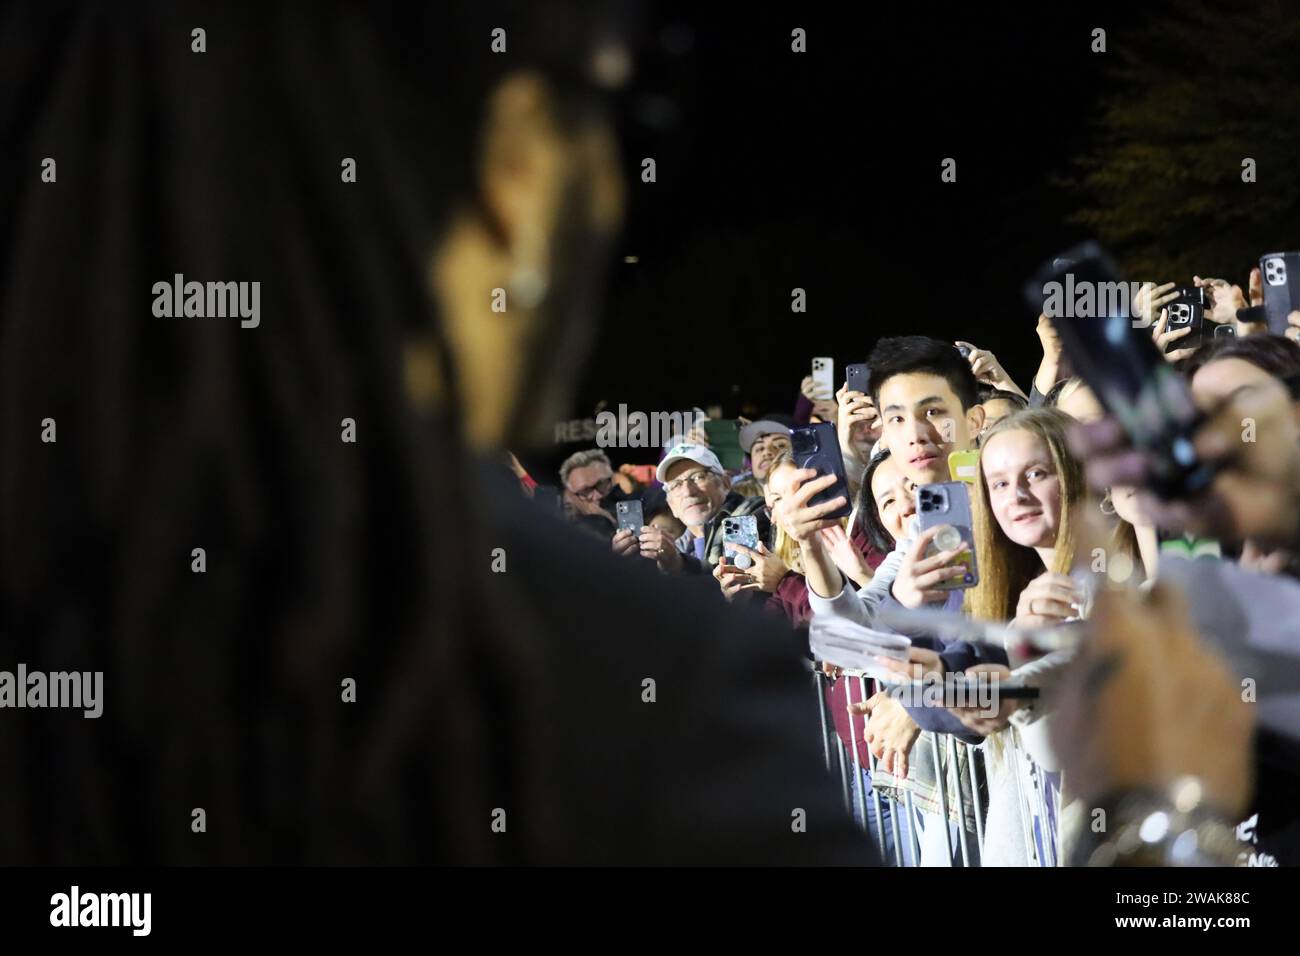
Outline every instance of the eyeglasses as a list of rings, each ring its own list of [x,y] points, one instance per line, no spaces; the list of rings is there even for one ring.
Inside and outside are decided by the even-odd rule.
[[[609,492],[612,486],[612,478],[608,477],[599,480],[593,485],[580,489],[570,491],[570,493],[577,498],[588,500],[598,497],[602,497]]]
[[[707,470],[700,470],[667,483],[663,486],[666,494],[671,495],[681,491],[688,482],[697,488],[702,488],[705,481],[710,481],[717,476],[714,472]]]

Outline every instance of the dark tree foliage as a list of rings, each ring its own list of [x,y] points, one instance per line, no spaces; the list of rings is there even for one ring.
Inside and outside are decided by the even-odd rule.
[[[1300,248],[1300,7],[1282,0],[1245,5],[1194,0],[1162,5],[1131,30],[1118,23],[1107,28],[1108,73],[1106,86],[1115,92],[1104,99],[1093,147],[1079,160],[1080,176],[1064,184],[1078,195],[1080,205],[1070,221],[1088,226],[1122,261],[1134,279],[1189,281],[1193,274],[1219,276],[1242,283],[1262,252]],[[1256,182],[1243,183],[1243,159],[1256,160]]]

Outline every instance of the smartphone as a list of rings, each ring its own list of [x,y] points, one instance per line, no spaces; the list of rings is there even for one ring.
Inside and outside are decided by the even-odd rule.
[[[949,469],[951,480],[972,484],[976,481],[979,458],[979,453],[977,449],[951,452],[948,458]]]
[[[739,544],[754,550],[758,549],[759,542],[756,516],[752,515],[728,517],[723,518],[724,546],[723,558],[730,564],[745,570],[753,565],[752,558],[747,554],[736,551],[732,545]]]
[[[1131,313],[1131,299],[1136,283],[1120,283],[1118,269],[1098,243],[1089,241],[1063,256],[1072,263],[1064,273],[1053,265],[1044,266],[1024,288],[1025,301],[1036,310],[1042,307],[1059,334],[1065,355],[1125,431],[1135,447],[1146,452],[1150,463],[1149,487],[1160,496],[1170,498],[1185,497],[1206,487],[1213,477],[1213,469],[1197,460],[1191,438],[1201,419],[1184,377],[1160,354],[1148,329],[1134,323]],[[1091,285],[1092,291],[1075,307],[1070,295]],[[1049,287],[1054,290],[1044,306]],[[1065,302],[1057,293],[1066,290]]]
[[[846,503],[824,516],[834,518],[846,517],[850,514],[852,497],[849,493],[842,455],[833,425],[826,422],[797,427],[791,430],[792,454],[797,467],[815,469],[819,476],[834,474],[837,479],[833,485],[814,495],[809,501],[810,506],[818,505],[843,495]]]
[[[629,530],[635,535],[639,535],[641,528],[645,525],[642,501],[634,499],[617,501],[615,507],[618,530]]]
[[[703,424],[703,429],[707,437],[710,449],[717,455],[724,469],[731,471],[743,470],[745,454],[739,443],[739,424],[736,420],[722,419],[708,419]]]
[[[846,391],[857,391],[870,396],[870,367],[864,363],[846,365]]]
[[[1181,287],[1173,290],[1178,296],[1164,307],[1168,310],[1168,323],[1165,331],[1177,331],[1184,328],[1191,328],[1191,332],[1172,342],[1165,349],[1166,353],[1187,348],[1199,348],[1205,341],[1205,327],[1206,289],[1202,287]]]
[[[916,529],[918,534],[937,526],[946,526],[945,530],[938,532],[931,545],[931,554],[965,546],[955,559],[953,565],[965,565],[966,573],[962,578],[941,582],[934,587],[943,590],[959,590],[975,586],[979,580],[974,550],[971,512],[968,485],[961,481],[922,485],[917,488],[917,518]]]
[[[1277,335],[1285,335],[1288,329],[1287,316],[1289,312],[1300,309],[1300,252],[1265,253],[1260,259],[1260,266],[1264,298],[1264,308],[1267,318],[1270,332]]]
[[[817,399],[822,400],[829,400],[834,398],[835,389],[834,380],[834,359],[829,357],[814,357],[812,361],[812,375],[816,387]]]

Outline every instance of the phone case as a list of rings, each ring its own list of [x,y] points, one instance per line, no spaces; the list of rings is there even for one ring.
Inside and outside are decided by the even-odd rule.
[[[965,547],[954,563],[966,565],[967,572],[963,578],[942,582],[934,587],[941,590],[959,590],[974,586],[979,580],[977,564],[973,546],[973,526],[968,487],[963,481],[923,485],[917,488],[917,534],[939,525],[950,525],[955,529]],[[944,542],[945,534],[941,532],[932,545],[932,553],[957,547],[957,541]]]
[[[846,367],[846,386],[848,391],[856,391],[869,395],[870,379],[870,373],[869,366],[865,364],[851,364]]]
[[[1186,497],[1206,487],[1214,476],[1214,467],[1188,457],[1189,439],[1202,418],[1186,380],[1158,351],[1149,328],[1137,327],[1127,307],[1112,308],[1105,314],[1075,316],[1071,309],[1047,316],[1059,334],[1064,353],[1110,414],[1118,421],[1135,445],[1148,453],[1151,468],[1148,487],[1165,499]],[[1045,266],[1023,288],[1025,302],[1037,311],[1052,285],[1059,289],[1082,288],[1084,283],[1105,284],[1113,289],[1134,283],[1122,283],[1115,263],[1096,242],[1089,241],[1063,255],[1072,263],[1067,274],[1052,266]]]
[[[757,519],[753,514],[744,516],[724,517],[723,524],[724,558],[730,563],[741,569],[748,569],[753,563],[749,555],[736,552],[731,546],[736,543],[757,551],[759,543],[757,528]]]
[[[972,484],[976,481],[979,458],[979,451],[975,449],[969,450],[950,452],[948,459],[950,476],[953,480]]]
[[[626,500],[617,502],[615,506],[618,528],[620,530],[629,530],[636,534],[640,534],[640,529],[644,526],[643,507],[641,500]]]
[[[1204,343],[1205,335],[1204,307],[1205,303],[1204,288],[1184,287],[1176,290],[1180,295],[1165,306],[1168,311],[1168,320],[1167,331],[1177,331],[1184,328],[1192,328],[1191,332],[1172,342],[1165,349],[1165,353],[1188,348],[1198,348]]]
[[[1289,312],[1300,309],[1300,252],[1265,253],[1260,259],[1260,265],[1264,297],[1264,305],[1270,332],[1279,335],[1285,335],[1288,327],[1287,316]]]
[[[809,501],[809,505],[818,505],[841,496],[845,497],[845,503],[825,517],[847,517],[851,512],[851,501],[842,456],[833,425],[823,422],[791,429],[792,455],[798,468],[814,468],[819,476],[833,474],[837,477],[836,483],[813,496]]]
[[[833,399],[835,391],[834,376],[834,359],[829,357],[814,357],[812,361],[812,376],[816,385],[818,399],[823,400]]]

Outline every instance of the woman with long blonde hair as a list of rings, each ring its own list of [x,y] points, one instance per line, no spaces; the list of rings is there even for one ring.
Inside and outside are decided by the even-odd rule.
[[[1074,561],[1077,537],[1070,510],[1087,496],[1082,463],[1069,452],[1065,437],[1071,418],[1055,408],[1037,408],[1020,411],[999,422],[985,435],[973,498],[975,550],[979,561],[980,582],[968,592],[966,606],[972,615],[983,620],[1012,621],[1021,626],[1043,626],[1078,615],[1067,599],[1075,589],[1068,577]]]
[[[1073,511],[1088,498],[1082,462],[1070,452],[1065,438],[1072,417],[1056,408],[1036,408],[1015,413],[994,426],[985,436],[973,496],[975,550],[979,561],[980,582],[967,595],[966,606],[973,617],[1025,627],[1049,626],[1084,614],[1087,598],[1070,577],[1078,541]],[[1002,699],[994,716],[967,711],[958,714],[966,725],[986,735],[990,800],[985,849],[988,864],[1027,865],[1032,843],[1040,857],[1052,861],[1063,849],[1050,846],[1045,830],[1057,826],[1054,793],[1060,782],[1050,779],[1056,767],[1046,733],[1050,701],[1044,699],[1026,706],[1024,701]],[[980,668],[1036,684],[1045,695],[1064,660],[1059,654],[1029,662],[1017,661],[1009,650],[1011,668],[987,664]],[[1034,784],[1045,791],[1048,820],[1035,821],[1024,805],[1025,796]],[[1035,764],[1036,785],[1025,778],[1020,750],[1029,755]]]

